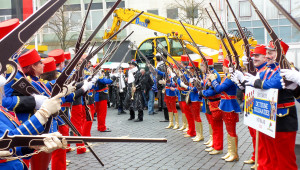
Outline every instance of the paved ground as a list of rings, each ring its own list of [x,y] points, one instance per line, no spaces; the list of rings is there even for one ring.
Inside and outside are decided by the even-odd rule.
[[[123,115],[117,115],[117,110],[109,109],[107,117],[107,126],[113,130],[109,133],[101,133],[96,130],[96,122],[94,122],[92,129],[92,136],[118,137],[123,136],[153,138],[168,138],[168,143],[102,143],[93,147],[105,165],[104,169],[227,169],[250,169],[250,165],[243,164],[243,161],[249,159],[253,149],[247,127],[242,124],[243,120],[241,115],[240,117],[240,121],[237,126],[237,131],[239,138],[239,148],[238,152],[240,157],[240,161],[234,162],[226,162],[220,158],[225,154],[212,156],[204,151],[205,147],[202,142],[194,142],[189,138],[184,138],[181,131],[167,129],[163,128],[168,125],[168,123],[158,122],[164,117],[162,112],[153,116],[151,115],[145,114],[143,122],[136,122],[128,121],[129,114]],[[90,152],[83,155],[76,155],[76,152],[67,153],[67,158],[72,161],[68,168],[69,170],[78,169],[90,170],[97,169],[101,169],[100,165],[92,155]],[[204,126],[204,135],[208,140],[208,124],[204,114],[201,112],[201,116]],[[224,135],[224,153],[227,149],[227,142],[226,135]],[[180,116],[181,118],[181,113],[179,110]]]

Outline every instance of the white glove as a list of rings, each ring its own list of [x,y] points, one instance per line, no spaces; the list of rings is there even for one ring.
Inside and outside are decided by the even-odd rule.
[[[245,65],[249,64],[247,57],[247,56],[244,55],[242,58],[243,65]]]
[[[231,80],[236,84],[240,83],[238,82],[240,81],[236,78],[238,77],[236,73],[232,73],[231,76]]]
[[[0,157],[8,157],[12,155],[12,152],[8,151],[0,151]]]
[[[55,96],[49,99],[45,100],[41,107],[35,114],[36,118],[38,119],[41,124],[45,124],[50,116],[53,114],[57,113],[61,108],[61,99],[59,99],[65,95],[62,93],[60,93]]]
[[[94,83],[90,82],[89,82],[86,80],[84,80],[84,83],[82,87],[81,87],[85,92],[89,90],[93,87]]]
[[[35,109],[37,110],[40,109],[45,100],[49,99],[48,98],[47,96],[41,95],[33,95],[34,98],[36,103]]]
[[[91,81],[92,82],[95,84],[98,79],[100,78],[98,74],[94,75],[94,76]]]
[[[289,84],[291,85],[286,86],[284,80],[283,79],[279,80],[281,81],[282,88],[285,89],[295,90],[298,86],[298,84],[293,82],[294,83]]]
[[[180,82],[180,86],[186,89],[188,89],[188,86],[183,83],[184,82]]]
[[[39,149],[43,149],[45,153],[50,153],[56,150],[57,149],[63,148],[64,150],[67,146],[67,141],[63,138],[61,142],[58,138],[59,137],[63,137],[61,136],[63,135],[58,132],[54,132],[56,133],[45,134],[41,135],[46,137],[45,139],[44,137],[44,142],[45,146],[40,147]]]
[[[4,86],[5,85],[7,81],[5,77],[1,75],[0,76],[0,87]]]
[[[233,72],[233,68],[229,67],[229,73],[232,74]]]
[[[166,84],[166,80],[159,80],[158,83],[164,85]]]
[[[248,81],[244,84],[247,86],[254,86],[255,81],[259,79],[260,79],[259,74],[258,72],[256,76],[251,75],[250,73],[246,73],[245,76],[245,80]]]
[[[285,77],[286,80],[294,82],[298,84],[299,86],[300,84],[300,72],[296,71],[298,70],[286,69],[281,69],[280,71],[280,75],[281,77]]]
[[[66,96],[70,94],[76,90],[75,82],[74,81],[68,84],[68,85],[63,87],[63,89],[62,93]]]
[[[242,84],[245,80],[245,77],[243,73],[241,71],[237,70],[236,69],[235,73],[237,77],[237,78]]]

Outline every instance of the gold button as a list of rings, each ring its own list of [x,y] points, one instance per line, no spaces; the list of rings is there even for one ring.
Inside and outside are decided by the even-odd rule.
[[[279,116],[281,117],[282,115],[280,112]]]

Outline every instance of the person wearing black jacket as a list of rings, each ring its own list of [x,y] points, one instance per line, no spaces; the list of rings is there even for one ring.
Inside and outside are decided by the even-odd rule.
[[[148,102],[149,96],[148,94],[152,87],[154,83],[151,77],[150,76],[149,72],[146,72],[145,69],[141,69],[140,71],[142,75],[142,86],[143,96],[145,101],[144,102],[144,107],[146,108],[148,106]]]
[[[135,120],[133,121],[138,122],[144,121],[143,120],[143,106],[144,100],[142,94],[142,75],[139,70],[138,66],[135,60],[131,60],[133,61],[129,62],[128,81],[127,93],[126,94],[125,101],[124,105],[126,109],[130,110],[130,118],[127,120],[132,120],[135,119],[135,110],[138,110],[138,118]]]

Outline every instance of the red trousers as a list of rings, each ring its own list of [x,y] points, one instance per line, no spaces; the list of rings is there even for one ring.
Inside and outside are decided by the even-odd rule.
[[[87,121],[87,119],[84,123],[83,128],[83,134],[81,135],[86,136],[91,136],[91,130],[94,117],[95,109],[94,104],[90,104],[92,105],[88,105],[88,106],[90,110],[91,117],[91,121]]]
[[[168,112],[177,113],[176,104],[176,96],[169,96],[165,95],[164,101],[165,101],[168,111]]]
[[[202,122],[200,115],[200,108],[201,102],[190,102],[192,103],[188,103],[190,104],[188,105],[193,116],[195,121],[198,122]]]
[[[218,108],[219,104],[220,101],[209,102],[209,108],[211,112],[211,125],[213,132],[213,145],[212,147],[216,150],[223,150],[223,119],[222,121],[223,115],[223,111]]]
[[[188,104],[185,103],[187,102],[182,102],[182,106],[183,106],[185,112],[184,112],[186,116],[189,127],[188,132],[187,130],[187,134],[189,134],[191,136],[196,136],[195,126],[194,117],[188,105]]]
[[[255,151],[253,151],[251,159],[255,161],[255,153],[256,139],[256,130],[252,128],[249,126],[248,127],[250,135],[252,138],[253,150]]]
[[[239,120],[239,116],[238,118],[239,115],[233,111],[234,112],[224,112],[223,110],[223,119],[225,123],[227,132],[231,137],[237,137],[236,130],[236,122],[240,121]]]
[[[35,155],[32,156],[30,164],[31,164],[31,170],[47,170],[51,159],[51,153],[40,152],[39,154]]]
[[[71,109],[71,121],[75,127],[79,132],[82,136],[83,129],[83,125],[85,121],[86,118],[83,105],[73,105]],[[77,154],[81,154],[85,152],[87,150],[84,148],[80,149],[77,149]],[[76,144],[76,146],[84,146],[84,144],[82,143],[80,144]]]
[[[59,149],[52,152],[51,161],[51,169],[54,170],[66,170],[66,150],[64,149]],[[58,126],[58,131],[64,136],[69,136],[69,127],[66,125],[60,125],[62,126]]]
[[[289,170],[297,170],[298,168],[296,162],[295,148],[296,132],[276,132],[275,137],[275,139],[266,135],[262,133],[260,133],[260,137],[259,142],[262,142],[258,145],[263,145],[264,149],[265,147],[266,154],[262,156],[260,151],[259,149],[258,161],[258,165],[259,163],[258,169],[269,170],[269,169],[276,170],[288,169]]]
[[[186,103],[183,101],[179,101],[179,105],[182,113],[183,115],[185,111],[184,112],[183,102]]]
[[[98,129],[98,131],[105,131],[106,129],[106,123],[107,107],[107,100],[101,100],[103,101],[95,102],[95,109],[97,113]]]
[[[211,114],[205,113],[208,123],[211,124],[211,120],[212,122],[211,118],[212,120],[211,115]]]

